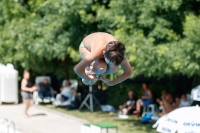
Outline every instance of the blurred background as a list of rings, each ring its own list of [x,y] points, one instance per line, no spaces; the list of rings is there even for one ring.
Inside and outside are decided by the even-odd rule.
[[[33,77],[37,75],[50,75],[56,79],[69,78],[78,78],[72,69],[80,60],[78,49],[80,43],[85,36],[94,32],[107,32],[113,35],[126,45],[126,55],[130,62],[134,72],[128,84],[130,88],[138,89],[137,85],[133,85],[139,81],[152,83],[152,85],[156,84],[156,87],[150,87],[153,89],[166,88],[176,92],[180,90],[186,91],[190,91],[192,86],[198,84],[200,68],[200,39],[198,34],[200,30],[200,20],[199,16],[200,10],[200,0],[128,0],[124,1],[108,0],[18,0],[0,0],[0,7],[0,63],[4,64],[8,63],[12,63],[19,72],[19,79],[21,81],[23,69],[30,70]],[[118,74],[109,76],[111,79]],[[121,89],[117,89],[116,93]],[[53,80],[53,83],[57,82]]]
[[[126,45],[126,55],[131,64],[133,71],[132,77],[124,82],[113,87],[109,87],[100,82],[96,83],[96,88],[106,92],[106,95],[100,95],[99,98],[102,98],[102,103],[108,103],[116,107],[125,99],[128,91],[132,89],[139,98],[142,94],[141,89],[141,83],[147,83],[151,89],[155,97],[159,97],[163,88],[174,95],[191,92],[191,89],[198,85],[200,81],[200,22],[200,0],[107,0],[0,0],[0,63],[4,64],[11,63],[18,72],[18,79],[19,85],[18,89],[20,90],[20,84],[24,70],[30,70],[32,81],[34,82],[36,76],[43,75],[47,75],[51,77],[51,83],[54,90],[58,91],[62,84],[63,79],[77,79],[79,83],[78,86],[78,92],[84,92],[84,88],[88,89],[88,86],[83,85],[80,78],[74,72],[73,68],[81,59],[78,50],[79,45],[83,38],[87,35],[94,32],[106,32],[111,34]],[[112,79],[119,75],[124,71],[120,70],[115,74],[108,77]]]

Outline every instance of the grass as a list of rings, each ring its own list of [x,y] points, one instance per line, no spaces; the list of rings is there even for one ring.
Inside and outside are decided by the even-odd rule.
[[[91,112],[88,110],[84,109],[80,111],[78,110],[74,110],[68,111],[64,108],[59,107],[55,108],[50,105],[41,105],[50,109],[51,109],[67,114],[84,119],[92,123],[103,122],[108,122],[118,126],[119,130],[124,133],[156,133],[156,130],[152,128],[152,124],[154,123],[146,124],[141,124],[140,122],[140,118],[137,118],[132,115],[127,119],[120,119],[115,115],[117,114],[112,114],[112,115],[108,113],[101,112],[100,110],[94,111],[96,112]]]

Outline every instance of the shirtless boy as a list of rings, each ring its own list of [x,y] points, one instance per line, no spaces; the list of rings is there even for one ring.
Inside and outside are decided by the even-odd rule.
[[[82,58],[82,60],[75,66],[74,70],[78,76],[82,78],[83,79],[83,83],[87,85],[92,84],[99,78],[96,76],[100,76],[100,80],[101,80],[106,84],[109,86],[112,86],[117,84],[125,80],[131,76],[132,74],[132,70],[129,62],[125,56],[125,46],[120,42],[113,36],[110,34],[102,32],[96,32],[98,33],[93,33],[85,37],[81,43],[79,47],[79,51]],[[124,71],[122,75],[111,81],[105,78],[102,74],[111,74],[116,72],[118,68],[120,64],[123,70]]]

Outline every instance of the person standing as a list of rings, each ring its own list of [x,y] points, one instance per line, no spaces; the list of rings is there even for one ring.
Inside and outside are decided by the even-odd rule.
[[[25,117],[29,117],[28,112],[28,110],[32,104],[32,92],[36,91],[37,90],[37,86],[35,86],[31,83],[30,78],[30,73],[28,71],[24,71],[23,76],[23,78],[21,82],[21,93],[23,100],[24,108],[24,112],[23,112]]]

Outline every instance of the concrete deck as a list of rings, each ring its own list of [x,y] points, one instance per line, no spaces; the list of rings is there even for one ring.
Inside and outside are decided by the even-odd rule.
[[[17,105],[0,105],[0,119],[5,118],[6,118],[14,122],[16,126],[16,130],[20,131],[22,133],[80,133],[80,129],[82,124],[85,123],[87,123],[87,121],[81,119],[65,114],[38,106],[32,106],[29,111],[29,114],[32,116],[29,118],[25,118],[23,115],[23,105],[21,104]]]

